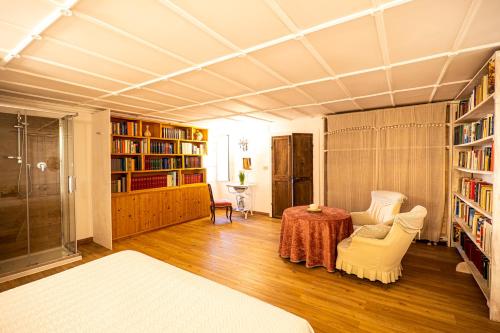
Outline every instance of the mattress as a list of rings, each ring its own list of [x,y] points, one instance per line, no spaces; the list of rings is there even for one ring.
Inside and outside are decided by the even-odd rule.
[[[0,332],[200,332],[239,332],[258,333],[269,332],[310,333],[314,331],[306,320],[267,303],[135,251],[122,251],[22,286],[0,293]]]

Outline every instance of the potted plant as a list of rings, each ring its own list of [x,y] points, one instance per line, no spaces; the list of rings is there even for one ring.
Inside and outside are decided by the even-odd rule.
[[[244,185],[245,179],[245,175],[244,171],[240,171],[239,173],[239,177],[240,185]]]

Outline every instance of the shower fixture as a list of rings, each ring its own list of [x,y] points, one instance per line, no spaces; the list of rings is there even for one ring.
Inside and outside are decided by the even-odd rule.
[[[17,116],[17,124],[13,126],[13,127],[17,129],[17,156],[7,156],[8,159],[16,159],[18,164],[22,164],[23,163],[22,158],[22,150],[21,145],[22,147],[21,138],[21,130],[25,128],[28,125],[27,122],[22,123],[22,117],[20,113],[18,113]]]

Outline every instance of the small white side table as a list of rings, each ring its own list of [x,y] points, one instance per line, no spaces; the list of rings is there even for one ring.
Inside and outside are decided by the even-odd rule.
[[[234,194],[236,199],[236,207],[234,210],[242,213],[245,219],[247,219],[249,211],[252,216],[253,214],[253,194],[252,188],[254,184],[247,184],[243,185],[237,184],[226,184],[229,193]]]

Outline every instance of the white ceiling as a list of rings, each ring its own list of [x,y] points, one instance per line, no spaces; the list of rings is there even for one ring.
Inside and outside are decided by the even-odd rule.
[[[3,60],[0,66],[0,93],[82,106],[109,108],[117,112],[185,121],[191,121],[221,117],[239,119],[243,116],[266,120],[289,119],[350,110],[359,110],[453,99],[495,49],[500,48],[500,0],[257,0],[16,0],[0,0],[0,56]]]

